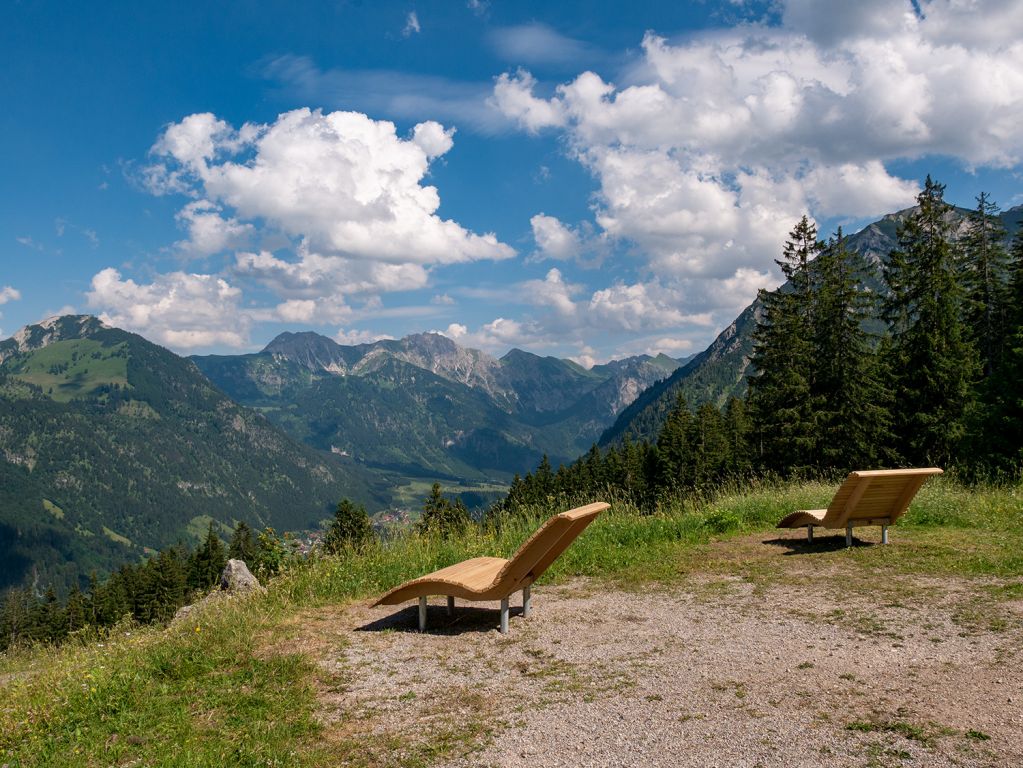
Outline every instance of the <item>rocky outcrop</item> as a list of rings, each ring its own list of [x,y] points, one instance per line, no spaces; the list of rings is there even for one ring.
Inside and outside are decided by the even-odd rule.
[[[229,592],[247,592],[254,591],[265,594],[265,589],[250,571],[244,561],[236,559],[229,559],[221,575],[220,584],[220,589]]]
[[[265,593],[266,591],[242,560],[230,559],[222,572],[218,589],[212,591],[194,603],[181,607],[175,614],[172,624],[187,618],[204,609],[212,603],[216,603],[235,596],[256,593]]]

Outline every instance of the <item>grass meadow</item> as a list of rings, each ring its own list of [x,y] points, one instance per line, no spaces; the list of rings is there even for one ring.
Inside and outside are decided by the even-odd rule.
[[[401,581],[478,554],[508,556],[555,509],[537,509],[530,515],[444,541],[409,535],[334,557],[315,558],[296,564],[270,583],[267,595],[218,603],[218,608],[165,628],[122,625],[99,637],[86,631],[59,648],[20,648],[0,657],[0,765],[16,768],[31,766],[318,766],[360,763],[356,741],[349,756],[326,748],[316,710],[315,661],[285,640],[298,615],[371,597]],[[587,577],[619,590],[643,589],[645,585],[684,585],[690,573],[730,573],[755,581],[784,577],[784,560],[773,547],[730,547],[750,533],[766,532],[790,510],[826,506],[836,485],[809,481],[727,489],[711,499],[672,502],[656,515],[644,515],[616,501],[552,567],[540,583]],[[813,557],[842,560],[873,576],[885,572],[964,577],[1000,577],[992,599],[1019,599],[1023,594],[1023,489],[1019,485],[968,487],[947,476],[927,482],[904,519],[892,529],[892,546],[844,548],[844,532],[819,531]],[[444,756],[441,746],[421,759],[424,766]],[[878,529],[857,529],[857,536],[871,542]]]

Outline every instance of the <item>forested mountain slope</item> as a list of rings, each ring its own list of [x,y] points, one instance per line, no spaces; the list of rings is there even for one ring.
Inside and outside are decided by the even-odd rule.
[[[643,389],[674,372],[680,362],[662,355],[632,357],[587,370],[573,362],[514,349],[500,359],[460,346],[440,334],[426,334],[346,347],[316,333],[282,333],[258,354],[193,357],[196,364],[216,385],[238,402],[258,409],[293,436],[316,448],[340,452],[372,467],[425,476],[504,480],[535,465],[544,452],[557,461],[569,461],[585,451],[621,410]]]
[[[194,364],[134,334],[105,326],[92,316],[64,316],[25,329],[0,344],[0,588],[25,581],[66,585],[96,569],[101,571],[141,556],[149,548],[159,548],[204,532],[209,519],[228,525],[241,518],[254,527],[269,525],[283,530],[313,527],[329,515],[341,495],[372,502],[375,493],[359,468],[300,444],[258,414],[235,404],[209,383]]]
[[[620,413],[613,425],[602,434],[599,444],[606,445],[619,441],[627,435],[632,439],[655,439],[680,391],[692,407],[709,402],[721,407],[731,395],[742,397],[745,393],[748,362],[753,346],[752,336],[761,307],[760,299],[755,299],[732,323],[719,334],[707,349],[697,355],[666,380],[659,382],[640,394],[634,402]],[[897,246],[898,225],[917,209],[910,208],[885,216],[845,239],[849,251],[864,255],[869,270],[865,282],[867,287],[876,292],[886,291],[881,271],[890,254]],[[1023,205],[1000,213],[999,219],[1010,239],[1023,220]],[[950,214],[956,231],[962,232],[971,211],[956,207]],[[872,330],[880,332],[884,324],[878,319],[871,323]]]

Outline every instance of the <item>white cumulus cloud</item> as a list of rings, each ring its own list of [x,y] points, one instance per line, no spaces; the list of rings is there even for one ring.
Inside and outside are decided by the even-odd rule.
[[[183,209],[179,217],[191,230],[196,251],[222,243],[225,248],[254,231],[280,233],[294,241],[298,260],[276,259],[307,275],[304,280],[332,280],[335,291],[347,292],[352,264],[365,265],[357,271],[360,289],[373,289],[372,280],[379,278],[378,290],[404,289],[408,279],[395,277],[395,273],[422,275],[427,266],[512,257],[515,251],[490,233],[475,234],[436,213],[441,201],[437,188],[423,183],[431,162],[453,147],[453,132],[430,120],[416,125],[409,139],[399,137],[392,122],[372,120],[362,113],[297,110],[280,115],[272,125],[245,125],[237,131],[211,115],[193,115],[167,128],[152,150],[162,160],[159,178],[187,185],[198,200]],[[258,259],[245,258],[244,269],[256,269]]]
[[[686,312],[713,312],[718,321],[753,298],[756,289],[781,279],[773,263],[788,232],[800,216],[866,218],[913,204],[918,185],[891,172],[891,161],[936,156],[957,158],[964,167],[1017,167],[1023,159],[1023,19],[1018,3],[1005,0],[875,0],[837,5],[826,14],[810,0],[780,2],[782,26],[753,23],[673,41],[649,32],[642,41],[642,55],[614,83],[589,70],[541,95],[541,84],[527,71],[507,72],[496,80],[491,102],[529,134],[548,129],[564,133],[569,153],[597,179],[594,222],[605,239],[627,245],[658,284],[685,302]],[[636,308],[643,303],[637,286],[613,287],[594,295],[590,312],[631,327],[649,323]],[[538,255],[566,259],[579,252],[579,232],[540,212],[531,220]]]
[[[187,350],[218,345],[242,349],[249,343],[248,334],[253,318],[239,307],[242,291],[213,275],[173,272],[159,276],[147,284],[124,278],[116,269],[108,268],[96,273],[91,282],[91,290],[85,293],[88,305],[100,312],[100,318],[108,324],[140,333],[149,339],[178,350]]]

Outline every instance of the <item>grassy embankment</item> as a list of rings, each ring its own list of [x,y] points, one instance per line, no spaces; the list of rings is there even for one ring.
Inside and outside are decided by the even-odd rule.
[[[271,583],[268,596],[230,603],[167,629],[122,626],[100,641],[83,638],[58,649],[25,649],[0,660],[0,766],[118,765],[177,766],[309,766],[363,763],[356,740],[348,740],[352,754],[339,755],[337,741],[328,749],[316,713],[317,669],[312,658],[288,647],[299,613],[370,596],[402,580],[471,556],[512,552],[538,523],[524,519],[497,531],[474,531],[454,541],[423,540],[412,536],[356,553],[301,564]],[[825,506],[835,486],[807,483],[736,490],[706,502],[678,504],[662,514],[644,517],[621,507],[601,517],[550,570],[544,582],[584,575],[627,590],[654,584],[687,586],[687,573],[726,573],[756,582],[782,578],[786,561],[774,547],[728,549],[740,534],[766,530],[791,509]],[[928,483],[892,535],[893,546],[843,548],[820,536],[811,556],[876,573],[1003,577],[991,599],[1020,598],[1023,588],[1023,487],[967,489],[946,478]],[[437,742],[418,757],[424,766],[447,752],[448,744]],[[545,518],[550,510],[538,510],[537,519]]]

